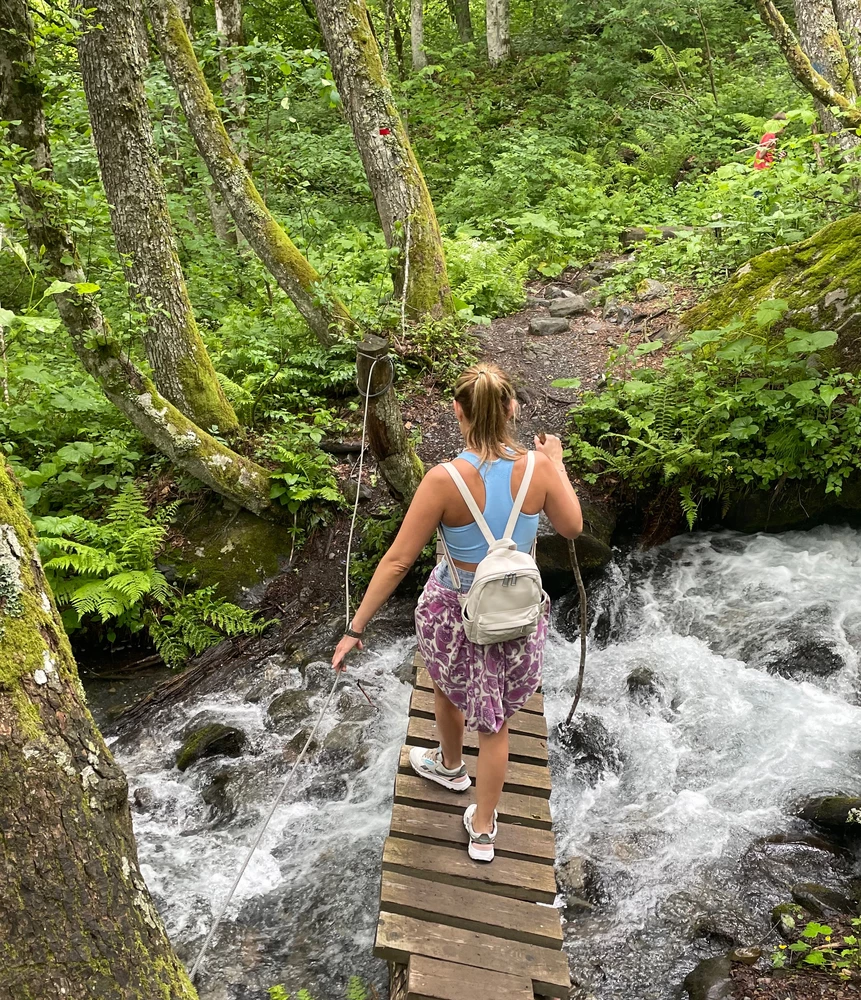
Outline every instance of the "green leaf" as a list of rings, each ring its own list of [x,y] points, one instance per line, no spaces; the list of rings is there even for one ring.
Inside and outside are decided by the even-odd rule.
[[[648,355],[661,349],[665,346],[659,339],[654,341],[646,341],[637,346],[633,353],[636,355]]]
[[[7,327],[11,326],[16,317],[12,311],[0,307],[0,327]]]
[[[578,378],[560,378],[562,379],[557,379],[551,382],[552,387],[575,389],[579,388],[581,385],[581,380]]]
[[[46,333],[54,332],[61,324],[61,320],[42,316],[19,316],[16,316],[17,323],[27,328]]]
[[[76,291],[82,295],[87,295],[94,294],[100,290],[101,285],[90,282],[81,282],[74,285]]]
[[[788,300],[778,299],[773,300],[767,300],[760,303],[754,316],[754,321],[758,326],[763,327],[771,325],[782,317],[789,308]]]
[[[819,379],[808,379],[799,381],[785,386],[785,392],[802,401],[808,401],[813,398],[812,390],[819,384]]]
[[[844,393],[845,389],[843,387],[839,387],[826,385],[821,385],[819,388],[819,392],[820,396],[829,408],[836,398]]]
[[[58,280],[54,280],[47,288],[43,294],[46,296],[51,296],[65,292],[72,287],[71,283]]]
[[[805,963],[816,966],[822,966],[826,964],[826,960],[824,955],[821,951],[815,950],[804,956],[803,961]]]

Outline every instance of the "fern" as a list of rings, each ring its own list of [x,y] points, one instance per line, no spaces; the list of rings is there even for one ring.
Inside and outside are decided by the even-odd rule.
[[[368,993],[366,987],[358,977],[351,977],[347,990],[346,1000],[368,1000]]]
[[[681,506],[686,518],[689,530],[693,530],[698,514],[698,503],[693,498],[691,485],[680,486],[679,493]]]

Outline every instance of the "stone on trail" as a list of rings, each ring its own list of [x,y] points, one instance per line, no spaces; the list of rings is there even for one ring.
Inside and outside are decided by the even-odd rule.
[[[571,296],[564,298],[559,298],[552,301],[549,307],[550,315],[554,317],[568,317],[580,314],[586,312],[590,309],[590,304],[584,296],[571,294]]]
[[[184,771],[193,764],[206,757],[224,756],[239,757],[247,741],[246,734],[238,728],[217,723],[211,723],[195,730],[187,738],[177,754],[176,765],[180,771]]]
[[[526,298],[526,308],[545,308],[549,305],[549,301],[545,298],[529,294]]]
[[[634,310],[629,306],[621,304],[614,298],[609,298],[604,306],[603,313],[603,317],[605,321],[618,325],[629,325],[633,320]]]
[[[569,327],[567,320],[562,318],[545,317],[535,316],[530,321],[529,328],[529,332],[534,335],[543,336],[558,334],[567,332]]]
[[[730,1000],[734,991],[731,975],[731,963],[729,957],[723,956],[702,960],[684,980],[684,986],[691,1000]]]
[[[636,285],[636,289],[638,301],[646,301],[662,297],[668,295],[668,288],[662,283],[656,279],[646,278]]]
[[[550,285],[545,287],[544,292],[545,298],[553,300],[561,299],[575,296],[576,294],[572,289],[565,285]]]

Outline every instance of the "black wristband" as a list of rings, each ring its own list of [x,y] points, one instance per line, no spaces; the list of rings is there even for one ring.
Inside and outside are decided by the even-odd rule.
[[[344,635],[347,636],[358,639],[361,639],[363,635],[363,632],[358,632],[354,630],[350,627],[347,627],[344,632]]]

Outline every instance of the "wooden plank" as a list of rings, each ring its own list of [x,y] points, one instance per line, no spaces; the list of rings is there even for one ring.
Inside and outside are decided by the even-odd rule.
[[[429,674],[424,664],[420,654],[416,652],[413,664],[417,669],[415,687],[422,690],[433,691],[433,684]],[[536,693],[529,699],[521,710],[523,712],[540,715],[544,715],[544,700],[542,694]]]
[[[439,842],[464,848],[468,839],[460,813],[451,813],[394,803],[390,831],[393,836],[425,842]],[[495,847],[497,856],[516,857],[551,866],[555,858],[555,840],[551,831],[509,823],[499,822],[499,831]]]
[[[514,942],[473,931],[437,924],[398,914],[381,912],[378,925],[374,953],[377,957],[394,962],[408,963],[414,954],[532,980],[533,990],[543,996],[567,998],[570,990],[570,981],[567,959],[562,951]]]
[[[554,903],[557,892],[554,872],[552,866],[513,858],[496,857],[492,864],[475,861],[461,848],[431,844],[389,836],[384,843],[382,866],[384,871],[393,871],[408,875],[419,874],[434,881],[533,902]]]
[[[510,759],[525,763],[546,765],[548,760],[547,745],[546,739],[512,733],[509,738],[509,753]],[[435,722],[429,718],[410,717],[406,740],[406,744],[424,746],[438,746],[439,740]],[[479,742],[477,733],[468,732],[464,733],[464,752],[472,755],[478,754]]]
[[[509,720],[509,733],[534,736],[544,739],[548,736],[546,721],[543,716],[527,713],[517,712]],[[411,699],[409,713],[412,716],[434,719],[434,693],[422,690],[414,689]]]
[[[462,815],[467,806],[475,801],[475,786],[465,792],[456,794],[414,774],[397,774],[395,782],[394,797],[396,802],[423,808],[432,808]],[[552,826],[549,801],[544,797],[520,795],[503,791],[497,808],[500,821],[549,830]]]
[[[562,931],[558,913],[555,908],[540,906],[534,903],[486,893],[384,870],[381,891],[381,908],[387,911],[445,924],[540,946],[562,948]]]
[[[550,773],[547,767],[519,763],[510,761],[503,790],[520,794],[549,798],[552,790]],[[399,760],[399,770],[403,773],[414,773],[409,760],[410,746],[403,746]],[[477,774],[477,755],[464,755],[463,759],[470,777],[474,782]]]
[[[407,1000],[488,1000],[535,1000],[531,980],[523,977],[511,976],[415,955],[411,958],[408,975]]]

